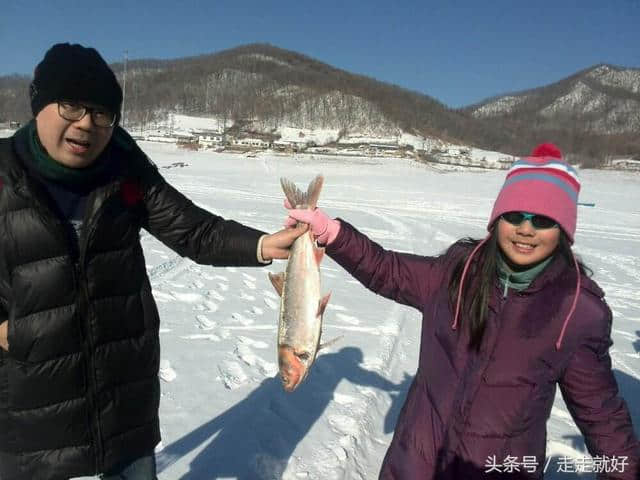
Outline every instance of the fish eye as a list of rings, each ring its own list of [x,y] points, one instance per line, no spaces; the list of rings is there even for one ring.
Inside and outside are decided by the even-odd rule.
[[[302,352],[300,353],[295,353],[295,354],[299,359],[303,361],[307,361],[310,357],[311,355],[307,352]]]

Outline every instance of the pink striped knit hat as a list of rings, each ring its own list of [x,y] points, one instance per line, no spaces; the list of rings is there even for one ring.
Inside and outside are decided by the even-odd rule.
[[[514,163],[508,173],[504,184],[495,202],[488,226],[490,231],[497,218],[505,212],[518,211],[548,216],[559,224],[573,243],[576,227],[578,194],[580,189],[580,184],[575,170],[563,160],[561,151],[554,144],[541,144],[534,149],[529,157],[522,158]],[[581,287],[581,275],[578,261],[572,251],[574,265],[577,275],[575,292],[572,304],[565,318],[555,346],[559,351],[571,317],[575,311]],[[473,257],[477,252],[489,239],[490,235],[478,243],[465,262],[458,290],[458,294],[452,329],[456,329],[460,313],[463,285]]]
[[[534,149],[529,157],[522,158],[514,163],[507,174],[506,179],[499,193],[494,205],[487,228],[491,229],[494,223],[502,214],[512,211],[519,211],[542,215],[552,218],[559,224],[573,244],[576,227],[578,194],[580,190],[580,183],[576,171],[568,163],[563,160],[561,151],[553,144],[541,144]]]

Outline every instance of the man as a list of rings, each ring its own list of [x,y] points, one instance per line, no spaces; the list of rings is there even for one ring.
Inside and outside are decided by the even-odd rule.
[[[159,394],[159,318],[146,270],[138,232],[143,227],[175,251],[205,265],[258,266],[288,255],[288,247],[306,228],[267,234],[202,210],[169,185],[126,132],[118,126],[123,95],[114,74],[96,50],[78,45],[54,44],[36,68],[30,90],[34,120],[0,144],[0,480],[58,480],[77,476],[101,474],[110,479],[150,480],[155,478],[154,448],[160,439],[158,416]]]

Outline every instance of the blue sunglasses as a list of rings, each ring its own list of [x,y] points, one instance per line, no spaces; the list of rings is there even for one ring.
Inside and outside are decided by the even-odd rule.
[[[501,215],[501,218],[512,225],[517,226],[521,225],[525,220],[529,220],[535,229],[550,229],[558,226],[556,221],[546,216],[534,214],[526,212],[508,212]]]

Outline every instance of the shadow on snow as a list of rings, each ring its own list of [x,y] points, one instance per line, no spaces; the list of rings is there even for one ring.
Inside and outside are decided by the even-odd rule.
[[[291,393],[284,392],[279,377],[265,379],[260,385],[244,399],[218,416],[169,445],[157,454],[158,472],[162,472],[182,457],[205,444],[206,445],[189,464],[190,471],[181,479],[205,480],[219,478],[235,478],[239,480],[270,479],[280,479],[295,448],[322,415],[328,405],[334,398],[334,390],[342,379],[356,384],[388,391],[397,391],[399,387],[376,373],[359,367],[363,357],[362,350],[352,347],[346,347],[337,352],[319,355],[308,378],[297,390]]]

